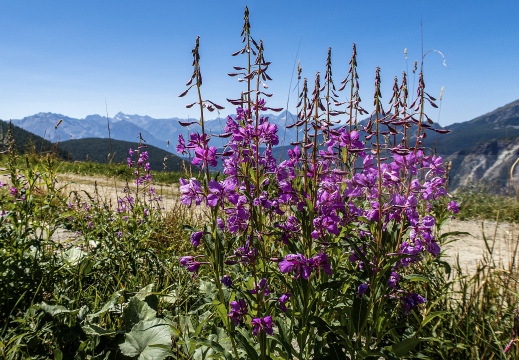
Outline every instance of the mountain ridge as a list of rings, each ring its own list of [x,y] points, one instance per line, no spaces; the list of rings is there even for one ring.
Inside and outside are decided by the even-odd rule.
[[[510,179],[509,172],[511,165],[519,155],[519,149],[514,144],[519,141],[519,99],[470,120],[452,124],[441,128],[450,130],[450,134],[440,134],[433,132],[428,132],[425,142],[426,146],[452,164],[450,179],[452,188],[466,185],[469,179],[474,182],[483,181],[495,182],[501,188],[505,188]],[[95,114],[87,116],[83,119],[74,119],[61,114],[39,113],[20,120],[12,120],[14,124],[54,142],[62,141],[68,136],[73,139],[90,137],[107,138],[109,134],[112,139],[127,141],[136,141],[139,135],[149,144],[168,151],[176,145],[179,133],[187,138],[192,128],[180,126],[179,121],[191,120],[175,117],[164,119],[156,119],[146,115],[132,115],[119,112],[112,118]],[[295,116],[287,111],[280,115],[266,115],[279,128],[280,144],[287,146],[297,137],[297,129],[286,129],[284,124],[292,124]],[[217,118],[204,122],[207,133],[222,133],[226,123],[226,118]],[[213,139],[222,142],[214,145],[221,148],[224,144],[225,139]],[[282,138],[285,131],[287,136],[283,143]],[[59,120],[63,121],[57,126]],[[514,178],[519,176],[514,174]]]

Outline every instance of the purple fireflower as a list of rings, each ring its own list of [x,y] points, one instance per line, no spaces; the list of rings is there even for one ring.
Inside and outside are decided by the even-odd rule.
[[[147,162],[149,158],[148,153],[147,151],[144,151],[139,154],[139,158],[137,162],[139,166],[144,166],[146,162]]]
[[[251,320],[251,324],[253,327],[253,335],[257,335],[262,331],[270,335],[274,334],[273,333],[273,325],[272,316],[268,316],[260,318],[254,318]]]
[[[228,288],[230,288],[232,285],[232,278],[228,275],[224,275],[221,280],[221,283]]]
[[[393,271],[390,276],[388,280],[388,286],[390,289],[397,288],[398,288],[398,281],[400,280],[401,276],[397,273],[394,271]]]
[[[257,294],[263,292],[263,294],[265,297],[270,295],[270,289],[268,284],[268,280],[266,278],[262,278],[259,283],[260,284],[255,284],[254,288],[251,290],[248,291],[252,294]]]
[[[178,143],[176,147],[177,152],[180,153],[184,154],[188,151],[186,151],[186,146],[185,141],[182,134],[179,134],[178,137]]]
[[[248,226],[248,220],[250,216],[250,211],[243,205],[246,203],[246,199],[244,196],[240,196],[240,200],[238,202],[235,207],[232,207],[225,210],[228,215],[227,224],[228,231],[233,234],[237,232],[246,230]]]
[[[212,146],[208,148],[200,146],[196,146],[194,150],[195,156],[191,163],[194,165],[200,165],[202,169],[208,166],[214,167],[217,166],[216,151],[217,151],[216,147]]]
[[[210,180],[208,183],[208,188],[210,193],[208,195],[206,201],[207,205],[213,207],[217,206],[218,202],[219,201],[223,191],[223,187],[218,182],[214,180]]]
[[[194,200],[196,205],[200,205],[204,197],[202,187],[199,181],[193,178],[186,180],[180,177],[179,183],[180,181],[181,202],[186,205],[190,206]]]
[[[326,254],[324,253],[320,253],[316,255],[311,259],[311,262],[317,273],[318,273],[321,268],[326,274],[331,275],[332,275],[332,272],[330,263]]]
[[[426,302],[426,299],[422,296],[418,294],[412,293],[405,293],[404,295],[399,298],[401,299],[403,308],[406,313],[410,313],[412,309],[416,306],[417,306]]]
[[[357,291],[357,296],[359,296],[365,294],[369,288],[369,283],[363,283],[359,285]]]
[[[222,219],[219,217],[217,217],[217,224],[218,228],[222,231],[224,231],[225,227],[225,223],[224,223],[223,219]]]
[[[207,262],[199,262],[195,260],[197,258],[201,256],[192,257],[194,256],[184,256],[179,259],[181,266],[186,268],[189,272],[193,272],[193,273],[197,272],[201,264],[207,264]]]
[[[236,257],[240,258],[239,262],[240,261],[247,264],[248,263],[254,263],[256,258],[258,255],[258,249],[255,248],[250,246],[250,241],[247,241],[245,245],[242,247],[237,248],[234,252],[234,257]]]
[[[448,211],[450,211],[455,214],[457,214],[459,212],[459,208],[457,202],[453,201],[452,201],[448,203],[447,207]]]
[[[290,240],[294,238],[299,233],[300,229],[300,225],[296,217],[290,215],[284,222],[277,223],[273,226],[282,230],[281,239],[284,244],[288,244]]]
[[[288,301],[291,296],[291,294],[289,293],[284,293],[283,296],[282,294],[278,300],[280,304],[280,309],[284,312],[288,311],[287,310],[286,306],[286,302]]]
[[[193,232],[190,237],[190,241],[194,248],[198,247],[203,236],[203,232],[199,231],[195,232]]]
[[[303,279],[308,280],[311,274],[312,268],[307,259],[301,254],[288,254],[279,264],[280,271],[283,273],[295,272],[295,277],[299,278],[302,272]]]
[[[426,215],[428,216],[423,217],[422,221],[422,225],[426,228],[430,229],[431,228],[435,225],[435,220],[432,216]]]
[[[247,306],[244,299],[241,299],[237,301],[232,301],[230,304],[231,311],[227,314],[233,321],[235,326],[239,324],[243,317],[247,315],[248,311]]]

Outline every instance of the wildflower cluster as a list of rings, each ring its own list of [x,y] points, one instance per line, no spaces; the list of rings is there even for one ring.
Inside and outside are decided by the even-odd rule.
[[[244,50],[237,52],[249,55],[248,68],[236,67],[250,85],[240,99],[228,100],[237,107],[235,115],[228,117],[222,137],[229,139],[223,151],[218,154],[203,126],[203,99],[199,98],[202,133],[192,133],[188,144],[180,137],[177,149],[183,153],[192,152],[192,163],[206,172],[203,182],[193,179],[180,179],[181,202],[188,206],[204,206],[211,210],[211,218],[203,229],[194,230],[190,238],[191,243],[209,261],[197,262],[199,255],[180,258],[181,265],[191,272],[197,272],[202,264],[210,267],[220,292],[220,302],[228,307],[228,315],[235,327],[247,326],[257,336],[261,353],[266,351],[266,335],[273,335],[276,316],[291,323],[300,348],[309,351],[312,331],[305,331],[312,317],[319,316],[324,323],[351,323],[354,312],[343,314],[332,306],[343,306],[356,297],[366,303],[368,313],[381,306],[409,313],[427,300],[423,296],[414,292],[412,286],[404,281],[407,270],[427,255],[438,256],[440,249],[434,235],[435,220],[430,211],[433,202],[448,195],[441,157],[426,154],[422,144],[425,130],[441,131],[424,122],[423,103],[434,101],[425,91],[422,75],[416,99],[408,109],[406,86],[396,87],[391,112],[384,112],[380,102],[380,75],[377,69],[375,99],[376,111],[367,122],[357,123],[356,115],[366,113],[360,106],[356,69],[351,69],[353,88],[347,112],[333,111],[322,104],[321,90],[328,89],[327,99],[337,99],[330,70],[326,72],[326,84],[321,86],[318,72],[311,100],[307,96],[306,78],[300,98],[301,110],[294,124],[303,135],[301,141],[292,144],[281,162],[274,157],[274,147],[279,145],[278,129],[264,113],[277,110],[268,107],[266,100],[271,96],[263,92],[270,62],[265,62],[263,45],[251,38],[247,10],[243,34]],[[367,321],[353,330],[350,340],[371,337],[374,331]],[[220,161],[223,165],[223,178],[208,171]],[[349,114],[348,122],[332,122],[331,116]],[[235,300],[227,302],[222,282]],[[318,310],[316,302],[328,305],[328,310]],[[194,54],[196,61],[195,72],[199,71],[199,54]],[[332,295],[331,284],[337,284],[339,290]],[[457,205],[452,201],[448,208],[455,213]],[[355,48],[350,66],[356,67]],[[299,321],[291,319],[289,315],[298,313]],[[415,143],[410,146],[412,129]],[[341,281],[356,282],[354,287]],[[232,337],[234,327],[228,327]]]

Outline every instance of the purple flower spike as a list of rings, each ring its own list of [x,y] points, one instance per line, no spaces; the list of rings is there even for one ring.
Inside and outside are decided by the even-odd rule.
[[[273,328],[272,315],[271,317],[270,315],[262,318],[254,318],[251,320],[251,324],[253,327],[253,333],[254,335],[258,335],[262,330],[266,333],[270,335],[274,334],[273,333]]]
[[[228,313],[228,315],[233,321],[235,326],[239,324],[239,323],[242,319],[248,312],[247,306],[244,299],[241,299],[237,301],[232,301],[230,304],[231,312]]]

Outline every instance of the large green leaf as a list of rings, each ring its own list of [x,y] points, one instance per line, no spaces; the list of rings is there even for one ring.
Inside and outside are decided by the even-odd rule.
[[[170,350],[172,332],[169,325],[163,319],[156,319],[148,321],[142,321],[135,325],[129,333],[125,334],[125,342],[118,346],[124,355],[132,357],[138,357],[139,360],[158,360],[163,359],[173,354]]]
[[[60,314],[69,315],[76,315],[79,311],[79,309],[74,310],[70,310],[63,306],[59,305],[50,305],[43,302],[37,305],[41,310],[42,310],[53,317]]]
[[[152,283],[142,288],[136,293],[135,297],[139,299],[140,300],[144,300],[149,296],[153,294],[153,290],[154,284]]]
[[[102,336],[106,335],[108,336],[115,335],[117,332],[114,330],[108,330],[94,324],[90,324],[82,326],[83,331],[88,335],[95,336]]]
[[[199,345],[203,345],[196,349],[193,355],[193,360],[201,360],[213,358],[224,358],[228,360],[232,360],[231,349],[231,344],[230,339],[227,335],[224,329],[220,328],[216,328],[212,334],[209,334],[207,339],[196,337],[191,338]]]
[[[141,300],[136,297],[132,297],[123,312],[123,317],[124,323],[127,329],[131,329],[135,325],[141,321],[149,321],[155,319],[156,315],[156,311],[151,308],[146,302]]]
[[[78,264],[87,254],[86,252],[77,247],[71,247],[71,248],[62,253],[62,258],[65,262],[71,266],[74,266]]]

